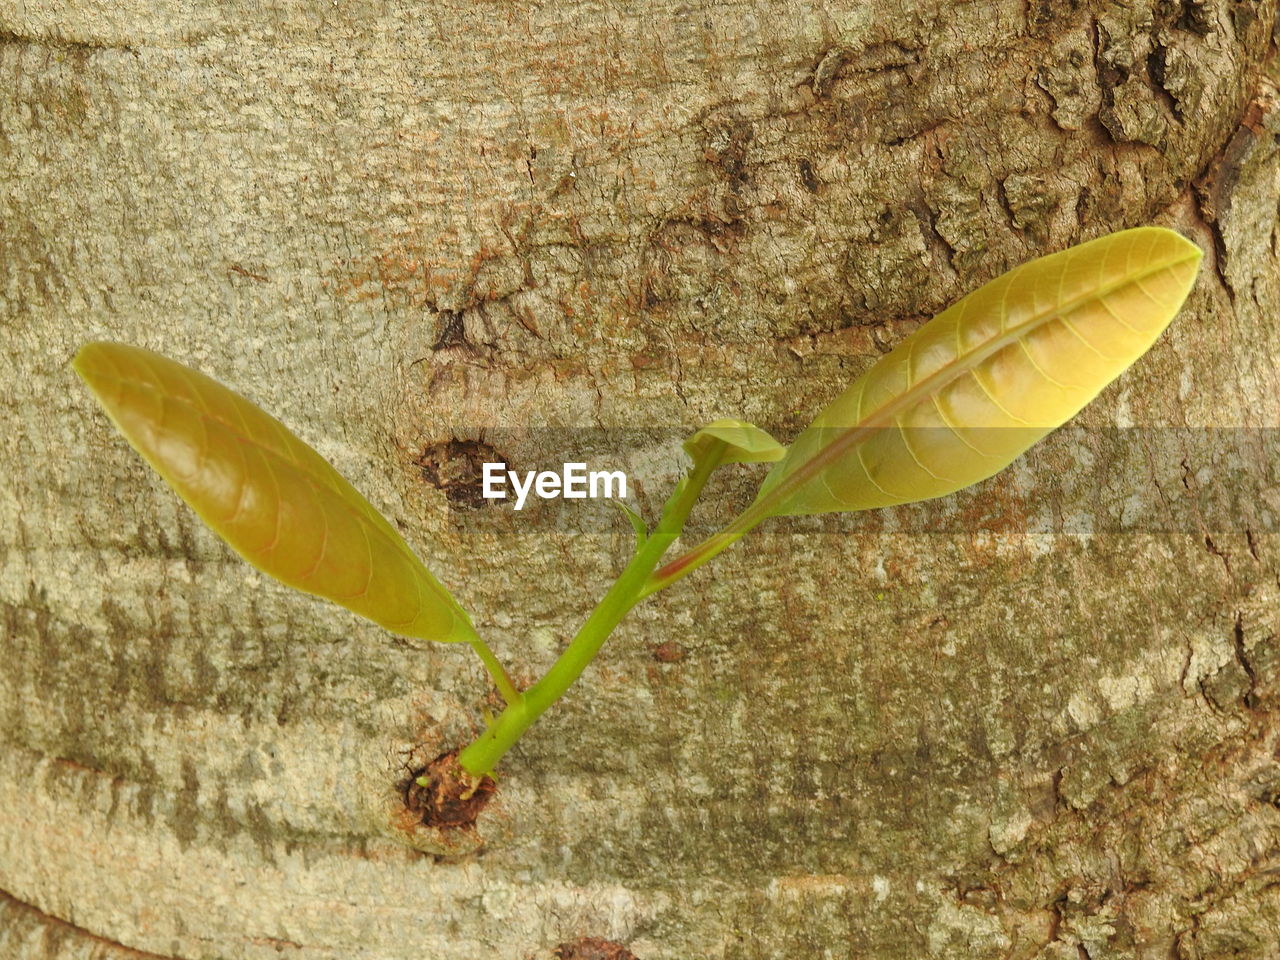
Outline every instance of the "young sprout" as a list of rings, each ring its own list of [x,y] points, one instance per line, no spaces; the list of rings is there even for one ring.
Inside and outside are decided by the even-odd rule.
[[[407,638],[468,642],[480,657],[507,706],[457,758],[460,768],[478,784],[532,723],[567,691],[635,604],[694,571],[769,517],[870,509],[943,496],[990,477],[1070,418],[1146,351],[1178,312],[1193,284],[1202,254],[1198,247],[1168,229],[1146,227],[1122,231],[1024,264],[971,293],[902,341],[826,407],[788,449],[757,427],[735,420],[716,420],[683,444],[692,462],[652,529],[624,507],[637,536],[634,556],[555,663],[530,688],[519,692],[460,607],[383,517],[318,454],[257,406],[206,376],[152,352],[124,344],[97,342],[82,347],[72,364],[126,438],[213,530],[255,567],[291,586],[327,598]],[[721,530],[681,556],[664,561],[712,472],[725,463],[773,462],[753,503]]]

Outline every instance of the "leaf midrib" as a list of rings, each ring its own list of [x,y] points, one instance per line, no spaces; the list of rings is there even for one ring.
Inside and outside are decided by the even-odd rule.
[[[1110,285],[1102,285],[1066,303],[1058,304],[1018,325],[1003,331],[986,343],[966,352],[910,386],[899,395],[848,427],[833,427],[841,433],[803,464],[787,475],[747,512],[756,513],[758,507],[769,507],[778,503],[840,458],[874,431],[885,427],[907,409],[973,370],[983,362],[1021,339],[1035,329],[1094,300],[1104,298],[1117,290],[1196,258],[1192,255],[1169,260],[1146,270],[1130,274]],[[1019,271],[1014,270],[1010,283]]]

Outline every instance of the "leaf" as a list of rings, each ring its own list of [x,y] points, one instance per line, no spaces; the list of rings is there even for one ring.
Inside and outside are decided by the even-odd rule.
[[[628,520],[637,538],[637,549],[643,546],[649,535],[648,527],[641,515],[620,500],[612,499],[608,501],[617,507]]]
[[[774,462],[783,458],[787,450],[764,430],[746,422],[732,419],[721,419],[703,427],[686,440],[683,446],[686,452],[696,461],[702,456],[716,439],[727,443],[727,449],[720,463]]]
[[[990,477],[1076,413],[1147,350],[1179,310],[1193,283],[1202,254],[1198,247],[1171,230],[1145,227],[1116,233],[1024,264],[967,295],[895,347],[819,414],[767,476],[751,509],[752,515],[789,515],[867,509],[942,496]]]
[[[403,636],[442,641],[471,640],[475,635],[467,616],[390,525],[326,460],[259,407],[208,377],[154,352],[123,344],[97,341],[83,346],[71,364],[130,443],[219,536],[254,567],[292,587],[327,598]]]

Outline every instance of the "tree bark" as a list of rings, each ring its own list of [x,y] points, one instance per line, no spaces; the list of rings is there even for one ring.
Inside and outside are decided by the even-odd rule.
[[[70,0],[0,6],[0,294],[4,326],[0,520],[0,956],[34,958],[547,958],[559,942],[594,936],[624,943],[640,958],[1268,958],[1280,941],[1280,568],[1277,422],[1280,418],[1280,113],[1274,4],[1260,0],[789,4],[124,4]],[[252,573],[124,446],[65,364],[81,341],[105,337],[146,345],[213,374],[282,418],[393,518],[524,683],[546,668],[627,558],[631,529],[597,501],[520,512],[478,500],[474,464],[496,458],[526,470],[573,458],[626,470],[650,519],[679,473],[679,439],[702,423],[729,415],[772,426],[785,442],[880,353],[958,297],[1023,260],[1145,222],[1176,227],[1207,251],[1190,303],[1151,352],[1068,427],[991,482],[939,502],[871,514],[774,523],[632,614],[576,687],[503,761],[498,794],[472,834],[437,834],[408,821],[397,786],[412,767],[476,734],[492,701],[476,659],[460,647],[420,648]],[[736,466],[711,486],[697,524],[707,530],[749,500],[760,469]]]

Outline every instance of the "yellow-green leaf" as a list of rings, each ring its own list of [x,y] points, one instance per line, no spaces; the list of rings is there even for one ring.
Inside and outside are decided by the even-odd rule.
[[[777,462],[785,455],[786,449],[764,430],[744,421],[729,419],[721,419],[704,426],[685,441],[683,448],[696,462],[715,441],[723,441],[727,446],[721,463]]]
[[[637,549],[643,546],[647,539],[649,533],[647,525],[641,515],[620,500],[611,499],[607,501],[617,507],[627,519],[637,538]]]
[[[1194,282],[1202,254],[1198,247],[1169,229],[1146,227],[1116,233],[1024,264],[971,293],[904,340],[822,411],[765,479],[752,512],[781,515],[867,509],[942,496],[982,480],[1004,468],[1039,439],[1068,420],[1150,347],[1180,308]]]
[[[471,640],[476,636],[467,616],[390,525],[326,460],[259,407],[208,377],[154,352],[123,344],[97,341],[82,346],[72,365],[129,442],[217,534],[252,565],[289,586],[327,598],[403,636],[440,641]]]

